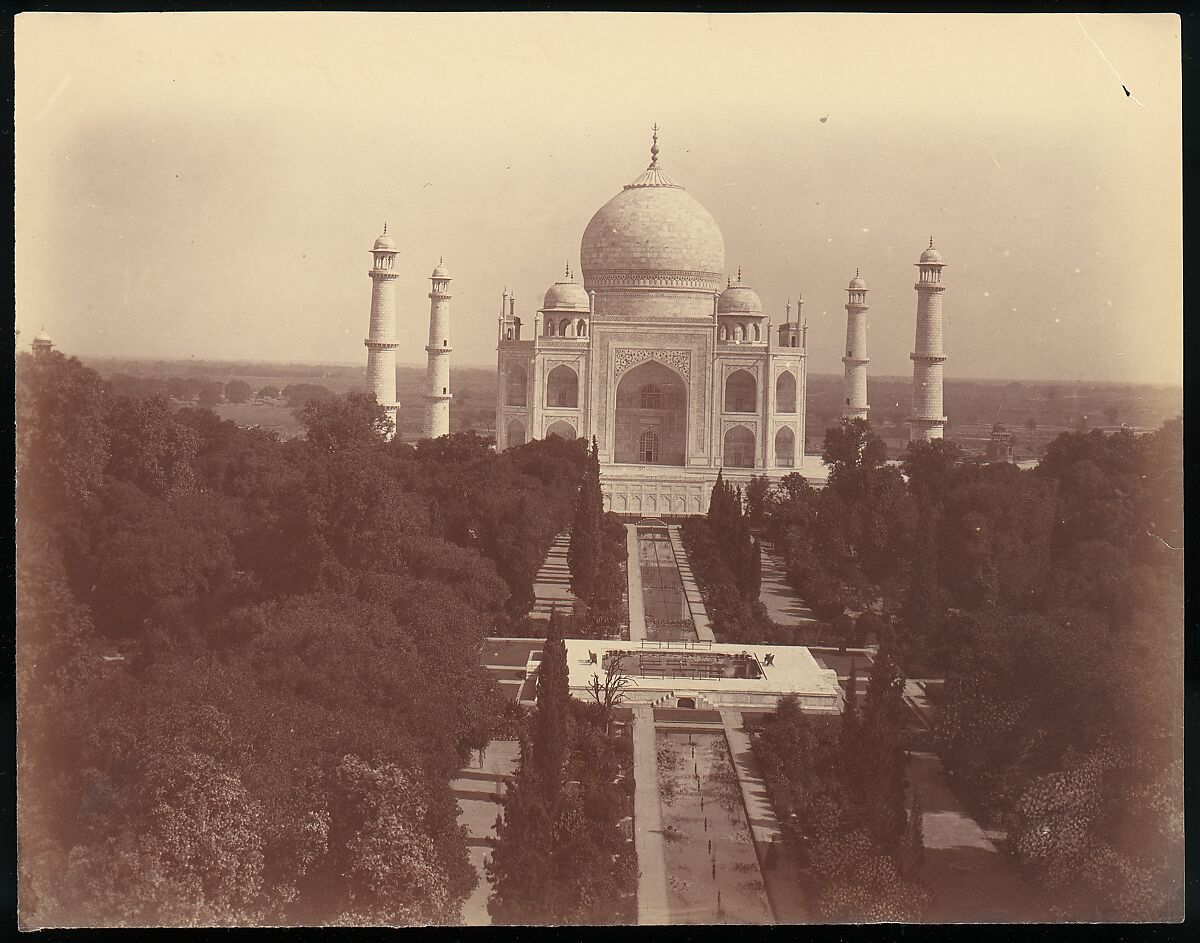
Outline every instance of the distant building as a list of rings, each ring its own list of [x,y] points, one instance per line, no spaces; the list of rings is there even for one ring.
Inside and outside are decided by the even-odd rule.
[[[44,330],[35,335],[31,345],[34,355],[41,355],[48,354],[53,348],[53,342],[50,336]]]
[[[725,244],[719,227],[707,210],[661,169],[655,128],[649,167],[594,214],[581,241],[582,285],[567,273],[548,290],[530,326],[515,314],[515,299],[504,293],[498,330],[497,444],[502,449],[554,434],[570,439],[594,436],[599,448],[607,508],[620,513],[692,514],[704,511],[719,468],[731,479],[803,471],[806,359],[802,324],[784,323],[775,338],[758,294],[738,275],[736,282],[725,275]]]
[[[997,422],[993,424],[986,452],[987,462],[992,463],[1014,463],[1012,440],[1012,434],[1004,423]]]

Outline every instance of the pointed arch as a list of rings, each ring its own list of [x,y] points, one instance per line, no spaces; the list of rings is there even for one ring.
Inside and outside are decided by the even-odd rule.
[[[522,421],[518,419],[512,419],[507,423],[505,431],[506,441],[506,446],[509,448],[517,447],[525,444],[525,427]]]
[[[656,360],[647,360],[627,370],[621,377],[616,389],[614,461],[621,464],[684,465],[686,456],[688,391],[687,383],[675,370]],[[644,459],[647,432],[653,433],[657,443],[657,458]]]
[[[745,426],[737,425],[727,431],[724,438],[723,461],[724,466],[738,468],[755,468],[755,434]]]
[[[556,435],[567,441],[572,441],[577,438],[576,430],[574,426],[563,420],[559,420],[552,423],[546,430],[546,439],[552,435]]]
[[[753,413],[757,408],[757,385],[754,377],[748,370],[741,369],[733,371],[728,377],[725,386],[724,408],[726,412]]]
[[[792,371],[782,371],[776,381],[776,413],[796,413],[797,387],[796,379]]]
[[[791,429],[785,426],[778,430],[775,437],[775,464],[779,467],[795,467],[795,435]]]
[[[505,404],[511,406],[527,406],[527,398],[528,376],[524,367],[519,364],[513,363],[508,365],[506,372],[505,387]]]
[[[545,406],[550,407],[557,407],[578,408],[578,376],[574,369],[568,366],[561,364],[552,369],[547,376]]]

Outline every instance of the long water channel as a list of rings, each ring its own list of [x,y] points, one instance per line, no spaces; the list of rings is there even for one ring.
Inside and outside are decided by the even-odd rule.
[[[683,585],[667,529],[662,526],[637,526],[638,560],[641,578],[647,639],[673,641],[694,640],[698,637],[692,623]]]

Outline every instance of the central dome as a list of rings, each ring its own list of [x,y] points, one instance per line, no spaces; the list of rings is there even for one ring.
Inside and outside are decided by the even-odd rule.
[[[581,245],[581,260],[585,289],[616,287],[668,288],[716,291],[720,289],[725,260],[724,241],[717,223],[704,207],[658,167],[656,146],[648,169],[596,212],[584,232]]]

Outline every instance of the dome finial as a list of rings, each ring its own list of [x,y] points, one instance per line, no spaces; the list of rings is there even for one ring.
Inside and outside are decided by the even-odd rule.
[[[659,150],[657,143],[657,133],[659,128],[656,122],[652,128],[651,162],[650,167],[656,167]]]
[[[859,278],[860,276],[860,270],[858,266],[856,266],[856,276],[854,277]]]
[[[929,242],[929,248],[932,249],[933,247],[933,237],[931,234]]]
[[[571,277],[570,272],[570,266],[568,261],[565,266],[565,277],[568,281]]]
[[[737,271],[737,281],[739,285],[742,280],[742,270],[740,264]]]
[[[386,220],[383,227],[383,234],[386,236],[388,228],[388,224]]]

